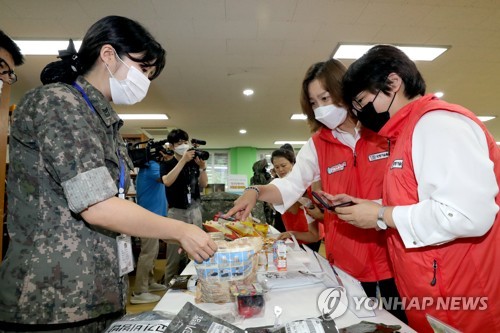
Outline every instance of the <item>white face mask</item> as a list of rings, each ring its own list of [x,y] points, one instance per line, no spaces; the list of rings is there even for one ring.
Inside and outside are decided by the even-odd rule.
[[[0,97],[2,93],[2,90],[4,82],[1,80],[0,81]]]
[[[179,155],[184,155],[185,152],[189,149],[189,145],[187,144],[182,144],[174,148],[174,152],[178,154]]]
[[[111,72],[105,63],[106,67],[111,76],[109,79],[110,83],[111,98],[114,104],[131,105],[141,101],[146,95],[150,84],[150,80],[134,66],[129,66],[117,56],[118,59],[129,68],[126,79],[122,80],[116,79]]]
[[[323,106],[314,109],[315,119],[319,121],[329,128],[331,129],[335,129],[345,121],[347,117],[347,110],[341,107],[338,107],[332,104]]]

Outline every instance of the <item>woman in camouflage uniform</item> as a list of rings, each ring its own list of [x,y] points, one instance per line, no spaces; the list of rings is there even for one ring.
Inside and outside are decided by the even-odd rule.
[[[130,245],[122,235],[164,239],[178,242],[197,261],[209,258],[217,247],[204,232],[198,227],[154,214],[127,200],[122,200],[128,186],[129,170],[133,167],[119,132],[122,122],[110,104],[135,104],[146,95],[150,81],[159,75],[165,65],[165,51],[139,23],[123,17],[109,16],[98,21],[87,31],[78,54],[72,46],[60,55],[61,60],[48,65],[42,72],[41,79],[45,85],[28,92],[23,98],[15,112],[10,135],[10,164],[8,182],[8,224],[11,240],[5,260],[0,267],[0,331],[101,332],[110,322],[124,313],[127,293],[127,273],[130,269],[130,260],[123,260]]]

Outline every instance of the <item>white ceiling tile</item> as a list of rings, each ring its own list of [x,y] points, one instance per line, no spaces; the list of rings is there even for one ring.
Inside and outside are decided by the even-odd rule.
[[[227,39],[227,50],[228,54],[239,54],[258,55],[262,56],[273,55],[277,55],[281,54],[283,46],[284,40],[267,40],[245,39]]]
[[[298,40],[309,40],[315,36],[318,32],[321,26],[321,24],[317,22],[305,22],[300,24],[296,22],[286,21],[259,21],[258,30],[258,38],[267,39],[275,39]]]
[[[297,0],[274,0],[270,1],[264,0],[231,0],[226,2],[227,20],[231,21],[235,20],[242,21],[286,21],[291,20],[296,6]]]
[[[195,29],[195,37],[204,39],[227,38],[233,38],[248,39],[257,38],[257,22],[247,21],[215,21],[197,20],[193,22]]]
[[[204,20],[225,20],[226,11],[225,6],[225,0],[185,0],[177,1],[155,0],[151,0],[156,13],[155,17],[165,20],[178,20],[181,18],[185,19]]]

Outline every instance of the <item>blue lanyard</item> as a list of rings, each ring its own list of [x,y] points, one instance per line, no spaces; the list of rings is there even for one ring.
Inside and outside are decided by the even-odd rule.
[[[124,194],[125,186],[125,165],[120,153],[119,148],[117,148],[117,154],[119,161],[120,170],[119,181],[119,197],[124,199],[125,197],[125,192]],[[77,83],[75,82],[71,85],[74,87],[79,91],[86,102],[91,109],[93,113],[96,113],[96,111],[88,96],[81,86]]]
[[[95,114],[96,112],[96,111],[88,96],[81,86],[77,83],[75,81],[72,85],[80,92],[82,96],[85,100],[88,105]]]
[[[117,153],[119,160],[120,170],[119,189],[119,197],[123,199],[125,199],[125,191],[124,193],[125,185],[125,165],[123,160],[121,157],[120,151],[118,147],[117,149]]]

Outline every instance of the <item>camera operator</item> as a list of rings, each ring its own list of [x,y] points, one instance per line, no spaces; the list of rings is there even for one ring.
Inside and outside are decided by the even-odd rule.
[[[151,151],[149,147],[156,147],[153,141],[147,143],[148,149],[147,158],[145,163],[140,165],[136,180],[136,192],[137,204],[152,212],[162,216],[167,216],[167,201],[164,186],[160,178],[160,162],[163,158],[161,150],[157,148]],[[154,263],[159,251],[159,240],[156,238],[148,238],[140,237],[141,249],[138,259],[136,270],[136,276],[134,284],[134,289],[130,299],[131,304],[139,304],[156,302],[160,300],[160,296],[151,293],[151,291],[161,291],[167,289],[164,285],[157,283],[154,278]]]
[[[198,150],[189,149],[189,137],[187,133],[180,129],[174,129],[169,134],[167,138],[171,149],[174,151],[174,158],[162,164],[162,168],[161,173],[163,182],[166,186],[166,193],[169,206],[168,216],[197,226],[202,228],[202,220],[200,196],[200,189],[207,187],[208,180],[205,161],[202,157],[206,159]],[[188,259],[185,252],[179,253],[179,245],[169,243],[167,246],[166,256],[167,262],[165,276],[165,284],[167,285],[173,276],[180,273],[188,263]],[[207,155],[208,153],[200,151]]]

